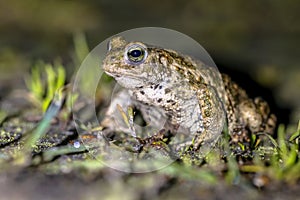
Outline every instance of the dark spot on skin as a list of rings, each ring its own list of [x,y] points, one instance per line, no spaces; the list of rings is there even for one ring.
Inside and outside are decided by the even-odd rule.
[[[159,89],[162,89],[162,85],[161,86],[160,84]]]
[[[162,59],[161,60],[162,56],[160,55],[158,60],[160,64],[162,64],[163,66]]]
[[[172,59],[169,57],[167,57],[168,63],[171,64],[173,63],[173,59]]]
[[[159,103],[162,101],[162,98],[161,98],[156,101]]]
[[[171,89],[167,88],[165,90],[165,94],[169,93],[170,91],[171,93]]]
[[[140,92],[143,96],[145,93],[144,91],[140,91]]]
[[[165,102],[169,103],[174,101],[172,100],[170,100],[170,99]]]
[[[210,112],[209,111],[205,111],[204,113],[206,117],[210,117]]]
[[[154,86],[155,91],[159,85],[160,84],[158,84]]]
[[[157,63],[156,59],[154,58],[152,58],[151,61],[151,63]]]

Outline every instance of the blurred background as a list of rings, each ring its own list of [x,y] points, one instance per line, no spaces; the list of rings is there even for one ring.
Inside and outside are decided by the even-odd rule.
[[[29,0],[25,1],[15,0],[6,1],[0,0],[0,89],[8,91],[12,88],[19,88],[24,78],[24,74],[28,73],[31,66],[38,60],[44,60],[48,62],[60,58],[65,65],[69,67],[68,71],[72,73],[76,66],[70,64],[74,53],[74,35],[78,33],[84,33],[91,49],[110,36],[129,29],[146,26],[163,27],[176,30],[188,35],[200,43],[209,53],[216,63],[220,71],[228,73],[240,84],[249,91],[250,96],[261,96],[270,102],[272,108],[278,116],[280,122],[287,123],[296,123],[300,115],[300,62],[299,58],[300,30],[300,3],[296,0],[264,0],[242,1],[238,0],[228,1],[215,0],[211,1],[192,0],[188,1],[170,0],[161,1],[111,0],[62,1],[56,0],[49,1]]]

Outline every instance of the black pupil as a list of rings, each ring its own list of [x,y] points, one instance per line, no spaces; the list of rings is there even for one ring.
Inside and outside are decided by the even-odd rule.
[[[142,55],[142,51],[137,49],[135,50],[130,51],[130,56],[131,56],[136,58],[141,56]]]

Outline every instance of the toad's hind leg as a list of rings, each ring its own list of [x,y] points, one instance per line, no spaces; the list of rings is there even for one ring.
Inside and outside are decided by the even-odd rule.
[[[226,75],[222,76],[225,88],[226,94],[225,103],[227,114],[228,125],[228,129],[231,139],[231,143],[235,144],[240,143],[249,145],[251,141],[251,134],[256,134],[260,132],[271,134],[274,132],[276,121],[275,115],[270,112],[270,109],[266,101],[261,98],[257,98],[253,99],[249,98],[245,91],[241,88]]]
[[[257,112],[262,116],[262,122],[260,125],[259,132],[263,132],[269,134],[273,134],[276,127],[277,118],[276,117],[273,113],[270,112],[270,109],[268,103],[261,98],[259,97],[258,97],[254,99],[254,103],[256,107]]]
[[[251,134],[257,134],[262,132],[269,134],[273,134],[276,124],[276,119],[275,115],[271,113],[268,105],[263,99],[259,98],[255,98],[254,101],[252,99],[248,99],[243,101],[238,104],[236,109],[235,114],[239,116],[238,121],[232,121],[230,125],[231,143],[240,143],[249,144],[251,141]]]

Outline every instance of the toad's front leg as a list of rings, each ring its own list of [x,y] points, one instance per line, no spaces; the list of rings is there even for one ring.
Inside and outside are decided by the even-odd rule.
[[[156,134],[163,129],[168,128],[168,121],[162,109],[157,107],[146,104],[141,103],[140,101],[136,100],[137,96],[134,92],[126,90],[122,90],[115,96],[110,105],[101,124],[105,129],[105,133],[114,132],[120,132],[128,134],[142,138],[148,137],[154,134]],[[135,111],[139,111],[132,114],[135,116],[129,116],[128,117],[129,113],[127,113],[129,107],[133,108]],[[136,117],[140,117],[144,123],[135,123]],[[130,124],[123,118],[125,113],[128,119],[132,117]]]
[[[105,133],[112,132],[120,132],[129,133],[131,132],[130,127],[126,123],[119,108],[121,108],[126,114],[128,109],[128,108],[133,106],[133,101],[129,94],[127,90],[120,90],[122,91],[118,92],[112,101],[106,113],[104,118],[101,122],[101,126],[105,128]]]

